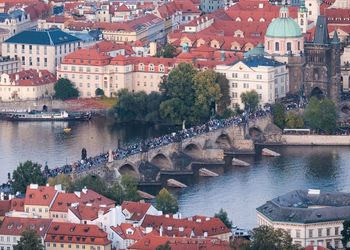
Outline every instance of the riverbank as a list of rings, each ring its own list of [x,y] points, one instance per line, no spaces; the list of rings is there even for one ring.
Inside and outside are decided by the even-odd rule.
[[[113,106],[116,102],[116,98],[92,98],[90,99],[76,99],[63,101],[54,99],[43,99],[32,101],[22,101],[4,102],[0,102],[0,111],[16,111],[37,110],[42,110],[45,105],[49,111],[54,110],[64,110],[68,112],[89,112],[87,111],[96,112],[104,112]]]
[[[282,135],[281,140],[281,145],[300,146],[350,146],[350,135]]]

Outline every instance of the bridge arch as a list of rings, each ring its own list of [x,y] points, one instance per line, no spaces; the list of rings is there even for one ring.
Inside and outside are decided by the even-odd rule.
[[[224,133],[223,133],[217,137],[215,141],[216,144],[219,145],[220,148],[225,149],[231,149],[232,147],[232,141],[229,135]]]
[[[254,127],[249,128],[249,135],[252,139],[254,141],[262,141],[264,136],[262,130],[258,127],[254,126]]]
[[[200,147],[200,146],[195,143],[190,143],[188,144],[184,147],[184,148],[183,152],[188,155],[194,158],[200,158],[201,156],[201,151],[202,151]]]
[[[348,105],[343,105],[345,106],[341,107],[341,112],[342,112],[348,115],[350,114],[350,109]]]
[[[321,90],[322,89],[318,87],[314,87],[311,92],[310,94],[310,98],[314,96],[318,98],[319,99],[323,99],[325,93]]]
[[[172,167],[171,160],[170,162],[169,158],[162,153],[158,153],[151,159],[150,163],[155,166],[159,167],[161,169],[171,169]]]
[[[125,163],[118,168],[119,173],[122,175],[128,174],[134,177],[134,178],[138,178],[139,176],[137,169],[137,167],[132,164],[127,162],[128,163]]]

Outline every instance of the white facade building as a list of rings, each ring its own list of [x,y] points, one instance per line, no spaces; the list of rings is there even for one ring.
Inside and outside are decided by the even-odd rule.
[[[244,107],[240,97],[242,93],[249,91],[254,90],[258,93],[260,102],[259,105],[263,105],[269,103],[274,103],[276,99],[284,97],[289,90],[289,81],[288,72],[286,65],[271,59],[261,56],[253,56],[238,61],[229,65],[219,65],[216,67],[216,71],[224,74],[229,81],[231,100],[233,108],[235,104],[239,104],[242,109]]]

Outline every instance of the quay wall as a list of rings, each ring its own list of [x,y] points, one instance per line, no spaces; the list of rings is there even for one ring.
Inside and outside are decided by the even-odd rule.
[[[281,144],[286,145],[300,145],[311,146],[313,145],[318,146],[316,145],[323,146],[350,146],[350,135],[282,135],[281,140]]]

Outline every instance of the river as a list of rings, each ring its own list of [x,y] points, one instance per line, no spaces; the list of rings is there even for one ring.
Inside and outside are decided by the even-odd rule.
[[[240,158],[251,163],[250,167],[243,168],[235,167],[227,167],[219,177],[209,178],[202,178],[198,181],[194,181],[189,187],[176,193],[179,200],[180,211],[183,216],[201,215],[212,216],[222,208],[227,211],[230,218],[234,224],[244,228],[252,228],[256,226],[256,214],[255,209],[266,201],[284,193],[297,189],[303,189],[314,188],[326,191],[341,191],[350,192],[350,147],[297,147],[287,146],[271,148],[281,153],[281,157],[271,158],[259,156],[245,156]],[[88,155],[94,155],[117,146],[118,140],[121,144],[135,141],[139,139],[171,132],[174,128],[155,127],[144,125],[129,124],[125,125],[116,125],[102,118],[86,122],[14,122],[0,121],[0,164],[2,171],[0,182],[6,181],[7,173],[13,171],[19,163],[29,159],[43,164],[47,161],[50,168],[63,165],[67,162],[71,162],[80,158],[82,148],[86,147]],[[68,133],[62,130],[67,127],[73,129]]]

